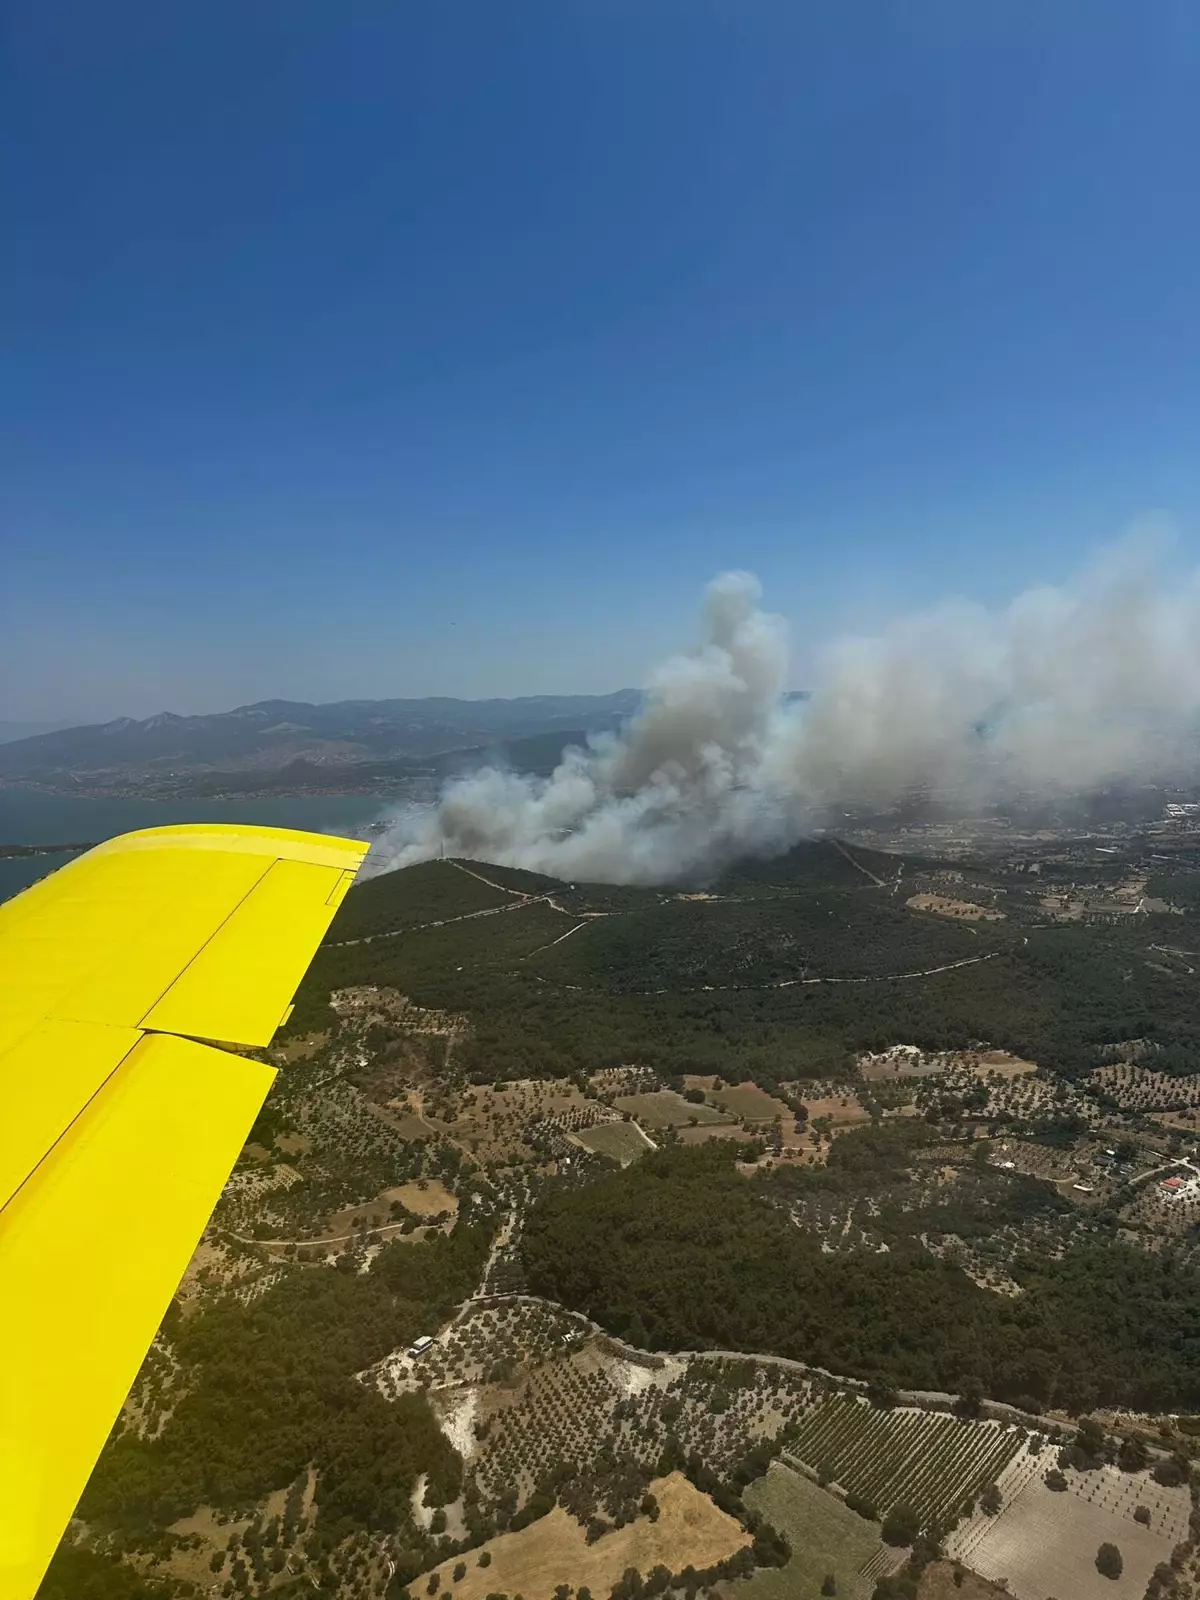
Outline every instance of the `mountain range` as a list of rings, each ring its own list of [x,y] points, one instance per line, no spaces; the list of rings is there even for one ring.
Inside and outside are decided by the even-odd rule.
[[[102,724],[50,731],[0,744],[0,783],[26,784],[61,792],[248,792],[320,787],[350,791],[391,777],[441,772],[470,758],[499,752],[523,766],[553,764],[564,745],[589,733],[616,728],[640,707],[641,693],[627,689],[601,696],[540,696],[472,701],[445,697],[343,701],[323,705],[273,699],[215,714],[188,716],[164,713],[141,720],[121,718]]]

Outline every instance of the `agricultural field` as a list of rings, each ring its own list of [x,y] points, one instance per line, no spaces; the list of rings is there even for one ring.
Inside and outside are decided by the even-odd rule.
[[[403,1223],[405,1213],[424,1222],[440,1217],[452,1224],[457,1215],[458,1201],[440,1180],[423,1178],[399,1186],[391,1187],[366,1204],[347,1208],[333,1214],[327,1225],[326,1232],[329,1237],[339,1237],[357,1229],[375,1230]]]
[[[568,1130],[575,1120],[586,1122],[597,1114],[595,1103],[587,1100],[573,1083],[564,1079],[517,1079],[504,1084],[469,1088],[458,1104],[453,1121],[442,1121],[445,1131],[482,1163],[528,1161],[535,1155],[530,1141],[542,1119],[552,1119]]]
[[[786,1466],[775,1461],[764,1476],[748,1486],[743,1496],[748,1507],[783,1533],[792,1547],[792,1557],[783,1568],[759,1568],[751,1577],[724,1582],[720,1590],[727,1600],[820,1600],[821,1586],[827,1574],[834,1574],[838,1595],[847,1600],[855,1594],[862,1569],[881,1549],[878,1527],[852,1512],[838,1498]]]
[[[831,1129],[839,1129],[864,1123],[870,1120],[869,1114],[852,1092],[833,1093],[816,1098],[804,1097],[804,1103],[808,1112],[808,1122],[809,1126],[827,1119]],[[807,1135],[807,1128],[802,1135],[790,1134],[785,1123],[785,1143],[800,1143]]]
[[[644,1490],[643,1470],[655,1467],[669,1436],[722,1476],[751,1449],[798,1421],[812,1389],[804,1375],[772,1364],[707,1358],[637,1357],[627,1348],[598,1333],[582,1318],[533,1300],[510,1300],[498,1304],[476,1303],[437,1337],[431,1350],[415,1364],[401,1348],[363,1372],[360,1379],[390,1400],[419,1384],[426,1389],[449,1439],[461,1453],[485,1512],[510,1493],[522,1504],[547,1474],[565,1463],[572,1469],[564,1503],[575,1516],[632,1517]]]
[[[559,1506],[519,1532],[500,1534],[466,1556],[467,1573],[456,1583],[452,1577],[453,1559],[442,1563],[435,1591],[450,1592],[455,1600],[481,1600],[493,1593],[529,1595],[530,1600],[548,1600],[558,1584],[588,1588],[598,1597],[606,1596],[630,1566],[647,1575],[658,1564],[675,1573],[690,1564],[701,1571],[734,1554],[751,1540],[735,1518],[721,1511],[680,1473],[674,1472],[649,1484],[660,1511],[656,1522],[642,1515],[589,1544],[584,1526]],[[426,1575],[411,1584],[412,1593],[424,1594],[430,1583]],[[490,1559],[483,1567],[479,1560],[485,1551]]]
[[[1023,1076],[1037,1072],[1037,1063],[1001,1050],[961,1053],[957,1059],[960,1064],[974,1071],[977,1076],[1008,1078]]]
[[[575,1136],[579,1143],[592,1152],[607,1156],[625,1166],[644,1155],[652,1146],[634,1122],[606,1122],[581,1130]]]
[[[707,1103],[692,1103],[670,1089],[655,1092],[625,1095],[615,1100],[614,1105],[618,1111],[627,1111],[651,1132],[668,1127],[686,1127],[692,1124],[720,1123],[731,1119]]]
[[[974,1523],[962,1543],[952,1541],[950,1551],[982,1576],[995,1582],[1006,1581],[1010,1593],[1024,1600],[1140,1600],[1156,1564],[1169,1561],[1176,1540],[1187,1537],[1187,1491],[1175,1491],[1183,1502],[1177,1514],[1156,1509],[1154,1524],[1148,1529],[1132,1519],[1133,1504],[1163,1492],[1139,1474],[1121,1484],[1114,1468],[1086,1474],[1070,1473],[1071,1492],[1055,1492],[1047,1488],[1040,1473],[1035,1473],[996,1517]],[[1100,1543],[1115,1543],[1123,1559],[1123,1571],[1116,1580],[1104,1576],[1094,1566]]]
[[[989,1152],[990,1163],[1059,1185],[1075,1178],[1079,1169],[1075,1152],[1071,1149],[1064,1150],[1032,1141],[1015,1138],[1006,1138],[996,1142]],[[1011,1168],[1005,1166],[1012,1162]]]
[[[868,1081],[881,1081],[894,1077],[922,1077],[950,1073],[984,1080],[1009,1079],[1031,1075],[1037,1071],[1037,1063],[1003,1050],[982,1049],[965,1051],[924,1052],[915,1046],[899,1044],[881,1052],[862,1054],[858,1063],[860,1074]]]
[[[749,1142],[754,1138],[754,1134],[735,1123],[715,1122],[694,1127],[684,1127],[677,1130],[677,1143],[684,1145],[692,1145],[705,1143],[711,1140],[724,1140],[728,1139]]]
[[[636,1065],[624,1065],[616,1067],[603,1068],[589,1076],[588,1082],[599,1094],[630,1095],[656,1090],[659,1081],[653,1069]],[[685,1078],[685,1086],[694,1086]],[[703,1080],[701,1086],[707,1086],[708,1080]]]
[[[788,1447],[790,1453],[825,1477],[873,1504],[881,1517],[895,1504],[910,1504],[925,1522],[942,1519],[992,1481],[1024,1445],[1023,1435],[1015,1428],[989,1422],[968,1422],[949,1415],[905,1408],[881,1409],[850,1397],[836,1397],[806,1414]]]
[[[968,921],[1004,921],[1004,912],[995,907],[930,892],[923,892],[911,896],[905,903],[907,908]]]
[[[794,1119],[788,1106],[753,1083],[745,1082],[737,1085],[707,1090],[707,1101],[719,1110],[724,1111],[735,1117],[749,1121],[773,1121],[777,1116],[789,1123]]]
[[[947,1071],[952,1059],[946,1052],[926,1052],[913,1045],[897,1044],[884,1051],[859,1055],[858,1072],[868,1082],[881,1081],[896,1077],[921,1077],[941,1074]]]
[[[1191,1112],[1200,1107],[1200,1073],[1181,1076],[1162,1073],[1134,1062],[1123,1061],[1105,1064],[1090,1073],[1090,1081],[1114,1099],[1122,1109],[1146,1113],[1165,1112]]]
[[[1083,1088],[1036,1075],[1033,1063],[1015,1072],[1011,1068],[1020,1058],[1011,1057],[1004,1070],[987,1068],[959,1056],[947,1059],[943,1072],[934,1081],[918,1085],[917,1104],[922,1109],[941,1097],[961,1097],[969,1103],[981,1121],[1003,1118],[1029,1124],[1048,1118],[1074,1116],[1093,1129],[1106,1121],[1106,1114],[1097,1100]]]

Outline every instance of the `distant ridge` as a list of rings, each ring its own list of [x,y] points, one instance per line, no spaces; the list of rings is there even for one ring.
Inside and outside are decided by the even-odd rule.
[[[142,785],[148,780],[177,782],[207,773],[241,774],[243,790],[251,773],[266,777],[298,764],[310,775],[316,768],[326,773],[384,762],[420,763],[461,750],[482,756],[488,749],[547,736],[546,752],[557,735],[577,737],[617,727],[641,706],[641,694],[625,688],[609,695],[536,696],[473,701],[447,697],[344,701],[325,704],[269,700],[211,715],[185,716],[165,712],[140,720],[123,717],[101,724],[46,731],[0,744],[0,780],[70,792]]]
[[[0,721],[0,744],[26,739],[65,728],[71,725],[64,721],[43,722],[21,721]]]

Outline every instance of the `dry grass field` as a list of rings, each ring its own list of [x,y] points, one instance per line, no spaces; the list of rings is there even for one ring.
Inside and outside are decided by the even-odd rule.
[[[693,1118],[700,1124],[718,1123],[726,1119],[720,1111],[705,1103],[692,1103],[670,1090],[627,1095],[614,1101],[616,1109],[629,1112],[651,1131],[671,1126],[682,1128],[688,1126]]]
[[[398,1202],[407,1211],[419,1217],[431,1217],[447,1212],[454,1218],[458,1210],[458,1199],[437,1179],[428,1179],[389,1188],[369,1202],[337,1211],[329,1218],[322,1235],[313,1237],[318,1243],[320,1237],[338,1237],[363,1224],[372,1229],[393,1223],[397,1220],[391,1213],[392,1202]]]
[[[1002,1050],[958,1053],[956,1063],[970,1068],[978,1076],[985,1077],[993,1075],[1006,1079],[1027,1075],[1037,1071],[1037,1063],[1016,1056]]]
[[[728,1123],[712,1123],[691,1127],[685,1127],[676,1131],[679,1144],[690,1145],[700,1144],[715,1139],[730,1139],[742,1141],[749,1141],[755,1136],[736,1124]]]
[[[968,1570],[961,1571],[961,1583],[954,1582],[955,1565],[948,1561],[937,1561],[927,1566],[921,1578],[918,1590],[918,1600],[1003,1600],[1008,1591],[1000,1585],[993,1583]]]
[[[918,1078],[949,1073],[967,1072],[977,1078],[1009,1080],[1037,1072],[1037,1064],[1002,1050],[951,1051],[926,1053],[913,1046],[900,1044],[878,1054],[866,1054],[860,1057],[858,1064],[861,1075],[868,1081],[881,1081],[897,1078]]]
[[[882,1052],[859,1056],[858,1067],[861,1076],[869,1082],[898,1078],[917,1078],[945,1073],[949,1067],[949,1058],[943,1053],[925,1053],[913,1045],[897,1044]]]
[[[1037,1473],[982,1531],[982,1537],[960,1558],[984,1578],[1006,1583],[1010,1593],[1024,1600],[1140,1600],[1156,1563],[1168,1561],[1178,1533],[1177,1519],[1170,1511],[1158,1510],[1150,1529],[1132,1520],[1132,1510],[1137,1498],[1165,1493],[1139,1476],[1121,1483],[1114,1468],[1072,1477],[1072,1491],[1057,1493],[1047,1488]],[[1116,1544],[1125,1563],[1120,1578],[1103,1577],[1095,1567],[1096,1552],[1103,1541]]]
[[[770,1095],[756,1085],[748,1081],[738,1085],[706,1090],[709,1102],[720,1110],[726,1110],[733,1116],[749,1120],[771,1122],[777,1115],[789,1122],[793,1117],[786,1104]]]
[[[457,1584],[452,1580],[453,1558],[440,1566],[440,1592],[450,1592],[455,1600],[484,1600],[489,1593],[519,1594],[526,1600],[550,1600],[557,1585],[586,1586],[598,1597],[606,1596],[630,1566],[645,1575],[659,1563],[674,1572],[690,1564],[703,1569],[731,1555],[751,1541],[738,1522],[717,1508],[678,1471],[649,1485],[661,1509],[656,1523],[642,1516],[588,1545],[584,1528],[560,1506],[519,1532],[499,1535],[480,1547],[492,1556],[487,1567],[479,1567],[480,1549],[463,1556],[469,1567]],[[413,1594],[425,1594],[428,1579],[422,1575],[409,1586]]]
[[[919,893],[905,901],[908,908],[967,921],[993,921],[1004,920],[1004,913],[998,909],[934,893]]]
[[[819,1119],[828,1118],[833,1128],[846,1127],[869,1121],[869,1115],[853,1094],[831,1095],[815,1099],[805,1099],[804,1103],[808,1111],[810,1125]],[[791,1135],[785,1127],[785,1143],[800,1143],[807,1135]]]
[[[394,1200],[399,1202],[409,1211],[417,1215],[426,1216],[448,1211],[455,1216],[459,1207],[457,1199],[438,1178],[430,1178],[408,1183],[386,1191],[382,1198],[390,1202]]]
[[[1200,1112],[1193,1110],[1176,1112],[1149,1113],[1149,1120],[1168,1130],[1178,1130],[1195,1135],[1200,1118]]]

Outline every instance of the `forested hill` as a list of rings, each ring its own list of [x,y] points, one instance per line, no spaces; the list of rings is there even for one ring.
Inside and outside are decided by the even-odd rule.
[[[916,1240],[881,1254],[858,1251],[831,1255],[770,1202],[762,1186],[738,1174],[732,1145],[714,1143],[697,1149],[667,1149],[583,1188],[545,1195],[526,1223],[523,1254],[532,1286],[641,1346],[659,1349],[712,1348],[775,1353],[890,1386],[958,1392],[974,1383],[996,1398],[1081,1411],[1100,1404],[1149,1409],[1190,1409],[1200,1404],[1200,1274],[1171,1258],[1146,1254],[1107,1239],[1079,1245],[1060,1260],[1030,1258],[1016,1269],[1024,1293],[1011,1299],[981,1290],[961,1271],[933,1258]]]
[[[1099,1064],[1106,1044],[1143,1037],[1185,1054],[1200,1044],[1200,978],[1191,959],[1163,957],[1163,944],[1195,949],[1200,917],[1149,914],[1116,925],[1048,924],[1039,903],[1043,881],[979,872],[977,886],[956,868],[955,893],[1001,902],[1003,917],[967,923],[908,902],[915,886],[937,865],[823,841],[805,842],[777,859],[740,863],[714,883],[654,889],[573,884],[476,862],[434,861],[359,884],[347,895],[297,999],[292,1034],[328,1027],[330,993],[354,985],[379,985],[466,1019],[470,1029],[456,1059],[480,1080],[586,1072],[632,1060],[666,1073],[707,1071],[771,1086],[798,1078],[845,1075],[855,1053],[907,1042],[932,1050],[963,1049],[979,1038],[1074,1077]]]
[[[438,753],[568,732],[576,734],[615,727],[638,709],[641,697],[635,690],[595,696],[564,695],[473,701],[445,698],[348,701],[324,704],[271,700],[207,715],[181,716],[166,712],[141,720],[123,718],[97,725],[56,730],[0,743],[0,777],[44,779],[56,773],[143,772],[168,766],[176,773],[193,769],[277,768],[302,756],[331,765],[399,757],[422,758]]]

